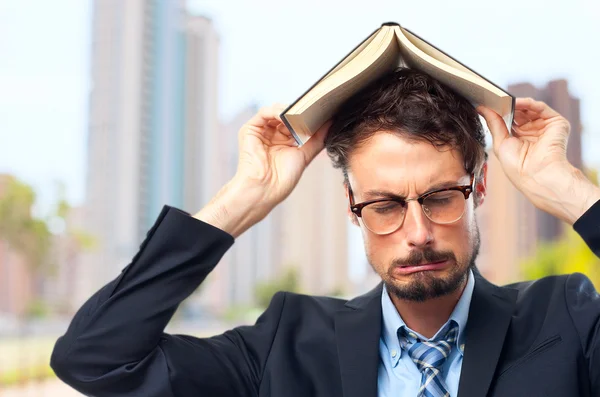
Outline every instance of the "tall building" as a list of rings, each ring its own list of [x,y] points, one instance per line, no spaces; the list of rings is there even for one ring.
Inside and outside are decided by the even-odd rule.
[[[92,89],[90,97],[88,136],[88,157],[86,199],[88,214],[85,227],[98,239],[99,245],[96,260],[85,264],[87,279],[92,289],[116,276],[119,268],[125,265],[138,240],[138,224],[140,209],[137,190],[141,186],[139,161],[141,146],[142,100],[143,76],[141,72],[143,65],[144,21],[144,4],[141,0],[127,2],[96,0],[93,9],[94,16],[92,38]]]
[[[185,71],[182,75],[185,79],[184,87],[185,99],[184,113],[185,121],[185,146],[184,151],[185,165],[184,178],[185,182],[183,208],[188,211],[197,211],[209,202],[226,179],[225,172],[221,164],[221,156],[225,149],[225,138],[221,134],[218,115],[218,58],[219,38],[211,20],[200,16],[187,16],[184,23],[185,35]]]
[[[132,258],[163,205],[168,204],[190,211],[200,209],[217,185],[211,180],[215,159],[211,152],[217,132],[217,97],[216,80],[218,38],[209,19],[186,15],[183,1],[147,0],[116,1],[112,0],[94,0],[92,63],[93,88],[90,97],[86,205],[86,230],[97,238],[97,250],[85,265],[88,278],[88,293],[115,277]]]
[[[185,182],[184,175],[185,148],[187,136],[185,114],[187,102],[186,89],[187,52],[185,48],[187,37],[184,27],[186,16],[182,1],[146,0],[143,3],[145,17],[143,27],[142,57],[143,61],[138,75],[142,80],[140,139],[140,151],[138,159],[139,177],[137,196],[140,210],[137,221],[137,239],[141,240],[147,231],[151,227],[163,205],[168,204],[182,208]]]
[[[492,282],[503,284],[521,279],[519,261],[534,252],[537,247],[536,218],[535,207],[512,184],[505,174],[495,155],[490,150],[488,154],[487,191],[484,202],[476,211],[476,215],[481,235],[481,247],[477,265],[482,274]]]
[[[343,178],[340,170],[334,169],[327,154],[323,150],[311,163],[304,173],[299,183],[291,194],[281,205],[282,228],[280,237],[281,259],[282,266],[296,267],[299,271],[303,290],[311,294],[329,294],[339,291],[346,294],[351,288],[349,273],[347,219],[346,209],[347,205],[343,185]]]
[[[280,232],[281,226],[281,208],[276,208],[262,221],[248,230],[236,239],[234,244],[216,267],[209,275],[201,288],[201,292],[198,297],[198,303],[210,308],[215,311],[222,312],[231,306],[240,305],[251,305],[255,300],[255,288],[258,283],[274,279],[280,274],[281,260]],[[218,177],[219,187],[223,185],[233,177],[237,169],[239,152],[238,147],[238,131],[258,110],[257,106],[252,105],[242,110],[228,122],[221,125],[220,131],[221,139],[213,150],[218,160],[218,169],[214,171]]]
[[[490,160],[488,166],[488,192],[484,205],[477,210],[482,236],[482,246],[479,267],[490,279],[499,283],[512,281],[521,278],[519,266],[519,261],[536,251],[538,241],[552,241],[560,238],[566,225],[551,215],[536,208],[508,180],[494,154],[489,153]],[[569,120],[571,129],[567,150],[567,159],[575,166],[583,170],[581,147],[582,128],[580,118],[580,101],[569,92],[567,80],[562,79],[550,81],[545,87],[538,88],[528,82],[509,85],[507,91],[518,97],[529,97],[543,101]]]
[[[117,275],[132,258],[164,203],[192,212],[202,209],[234,173],[237,162],[237,130],[257,109],[246,109],[224,130],[219,128],[217,103],[218,57],[219,39],[211,20],[186,14],[182,1],[152,0],[135,0],[124,2],[112,0],[95,0],[92,63],[93,88],[90,99],[89,152],[86,229],[97,238],[98,251],[85,263],[90,293]],[[221,311],[229,305],[252,302],[256,283],[276,278],[287,264],[297,266],[301,273],[303,286],[307,292],[327,293],[344,287],[347,279],[346,226],[343,208],[334,206],[343,198],[338,172],[332,169],[327,157],[320,156],[306,173],[296,193],[283,205],[240,238],[207,279],[193,300]],[[339,198],[334,192],[334,186],[340,187]],[[297,234],[312,237],[298,239]],[[306,212],[298,213],[298,208],[305,208]]]

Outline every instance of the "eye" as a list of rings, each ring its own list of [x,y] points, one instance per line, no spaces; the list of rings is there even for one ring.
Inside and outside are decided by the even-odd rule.
[[[459,201],[462,194],[461,192],[455,191],[446,191],[435,193],[425,198],[424,205],[432,207],[439,207],[450,206]]]
[[[378,214],[386,214],[395,211],[402,208],[402,205],[398,203],[393,201],[388,201],[390,202],[383,202],[372,205],[371,209],[377,213]]]
[[[437,196],[430,197],[429,196],[427,201],[432,203],[439,204],[443,204],[448,203],[451,201],[452,197],[451,196],[441,197],[443,196],[439,196],[435,195]]]

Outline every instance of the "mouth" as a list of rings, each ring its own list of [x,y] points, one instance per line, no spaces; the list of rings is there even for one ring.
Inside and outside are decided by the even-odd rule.
[[[430,271],[441,270],[446,266],[448,262],[447,260],[440,261],[431,263],[427,263],[416,265],[409,265],[397,267],[393,269],[394,273],[401,275],[405,275],[417,272],[426,271]]]

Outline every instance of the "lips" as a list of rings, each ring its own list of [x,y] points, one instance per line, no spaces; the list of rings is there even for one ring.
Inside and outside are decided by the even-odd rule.
[[[396,267],[392,270],[399,275],[404,275],[424,271],[430,271],[441,270],[447,266],[448,260],[441,261],[432,263],[428,263],[417,265],[411,265]]]
[[[424,266],[433,265],[445,262],[445,260],[442,260],[438,261],[426,263],[424,263],[417,265],[401,265],[400,267],[404,268],[405,267],[411,267]]]

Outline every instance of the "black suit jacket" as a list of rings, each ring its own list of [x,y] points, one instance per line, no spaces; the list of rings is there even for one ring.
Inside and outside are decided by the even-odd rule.
[[[236,397],[244,396],[279,397],[376,397],[382,311],[380,301],[381,285],[364,295],[348,301],[329,297],[317,297],[281,292],[274,296],[268,308],[253,326],[242,326],[210,338],[164,334],[164,329],[180,302],[192,293],[233,243],[231,236],[176,209],[165,207],[134,258],[118,277],[91,297],[76,314],[65,335],[57,341],[51,359],[52,368],[63,381],[87,395],[101,397],[139,396],[144,397]],[[459,386],[459,397],[514,396],[600,396],[600,300],[592,284],[583,274],[545,277],[536,281],[498,287],[477,276],[466,329],[466,343]],[[573,226],[600,257],[600,200]]]

